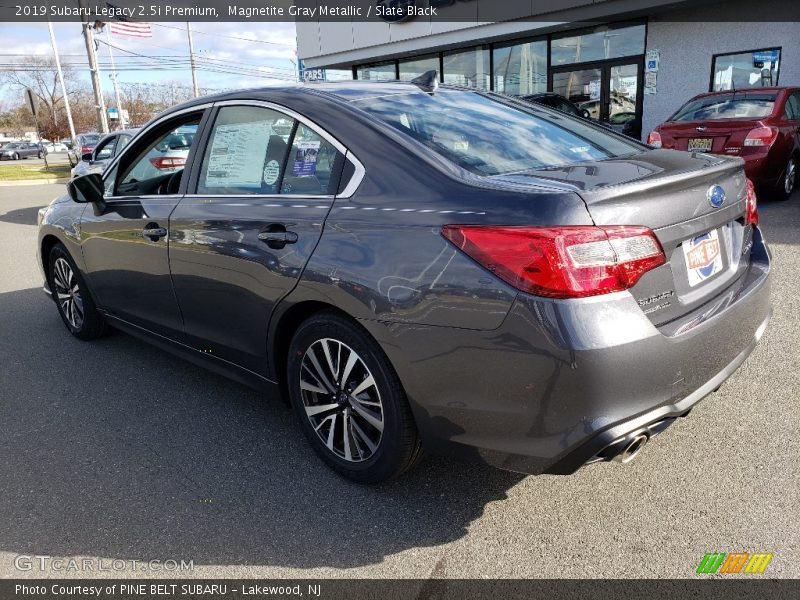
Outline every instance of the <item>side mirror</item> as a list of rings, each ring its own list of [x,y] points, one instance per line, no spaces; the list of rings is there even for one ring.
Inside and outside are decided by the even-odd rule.
[[[95,203],[103,201],[104,185],[102,175],[97,173],[92,173],[78,177],[69,182],[67,186],[68,192],[73,201],[80,203]]]
[[[92,153],[86,153],[81,155],[81,161],[90,162],[91,162],[92,158]]]

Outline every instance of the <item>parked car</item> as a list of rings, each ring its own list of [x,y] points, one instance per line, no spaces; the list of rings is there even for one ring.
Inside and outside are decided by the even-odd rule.
[[[648,143],[656,147],[740,157],[744,160],[746,173],[759,189],[780,199],[788,199],[797,186],[800,163],[800,87],[771,87],[701,94],[691,99],[649,135]]]
[[[39,142],[29,142],[13,142],[4,146],[0,150],[0,159],[15,160],[19,160],[23,158],[35,157],[42,158],[46,153],[45,149]]]
[[[635,139],[640,139],[641,133],[641,123],[634,112],[618,112],[611,115],[608,122],[598,120],[599,108],[599,102],[584,102],[579,106],[568,99],[554,92],[543,92],[519,97],[522,100],[549,107],[573,116],[589,119],[603,126]]]
[[[120,153],[136,133],[139,129],[128,129],[111,133],[102,138],[91,152],[85,154],[81,157],[81,161],[70,171],[73,178],[91,173],[102,173],[111,159]]]
[[[50,142],[45,144],[44,143],[45,150],[49,153],[62,153],[68,151],[68,147],[64,144],[60,142]]]
[[[68,149],[68,158],[72,167],[74,167],[81,161],[83,156],[92,152],[100,140],[101,135],[98,133],[84,133],[76,135],[76,147]]]
[[[588,110],[580,110],[576,105],[566,98],[554,92],[543,92],[519,97],[522,100],[549,107],[574,116],[585,118],[590,118],[590,114]]]
[[[756,198],[740,158],[655,149],[585,121],[531,109],[518,100],[486,92],[441,86],[430,72],[417,83],[346,81],[232,92],[188,102],[158,116],[100,173],[73,179],[66,195],[40,211],[37,248],[45,284],[68,331],[82,341],[97,338],[113,327],[151,341],[190,360],[264,390],[284,391],[310,445],[339,474],[360,482],[382,481],[408,470],[424,450],[461,456],[526,473],[571,473],[592,461],[631,460],[643,446],[722,384],[755,348],[770,318],[770,256],[758,225]],[[183,169],[142,179],[130,175],[181,128],[196,128]]]

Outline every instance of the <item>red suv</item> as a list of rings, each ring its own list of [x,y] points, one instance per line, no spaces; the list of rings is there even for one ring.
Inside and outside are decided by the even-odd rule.
[[[747,175],[760,189],[786,200],[797,186],[800,161],[800,88],[780,87],[769,87],[702,94],[691,99],[649,135],[648,144],[657,147],[696,152],[706,152],[744,158]]]

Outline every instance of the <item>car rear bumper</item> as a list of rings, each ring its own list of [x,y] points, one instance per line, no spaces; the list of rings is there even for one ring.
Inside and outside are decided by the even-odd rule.
[[[582,300],[556,301],[521,295],[499,329],[487,332],[392,324],[386,327],[381,343],[395,366],[409,396],[425,446],[429,451],[476,459],[505,469],[527,473],[570,473],[601,456],[604,449],[621,438],[643,430],[648,437],[660,431],[726,380],[755,348],[770,319],[769,253],[758,230],[754,232],[751,267],[738,281],[695,312],[680,320],[657,328],[648,319],[628,291]]]
[[[745,171],[746,175],[757,187],[773,186],[781,175],[781,166],[776,166],[770,158],[768,152],[757,154],[741,156],[745,162]]]

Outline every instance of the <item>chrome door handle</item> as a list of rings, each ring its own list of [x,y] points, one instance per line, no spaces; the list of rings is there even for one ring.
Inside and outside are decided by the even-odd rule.
[[[258,239],[262,241],[285,244],[290,244],[298,242],[298,236],[295,232],[289,231],[272,231],[270,232],[263,232],[258,234]]]
[[[167,235],[167,229],[162,227],[149,227],[144,229],[142,233],[143,237],[148,238],[152,241],[156,241],[161,238]]]

